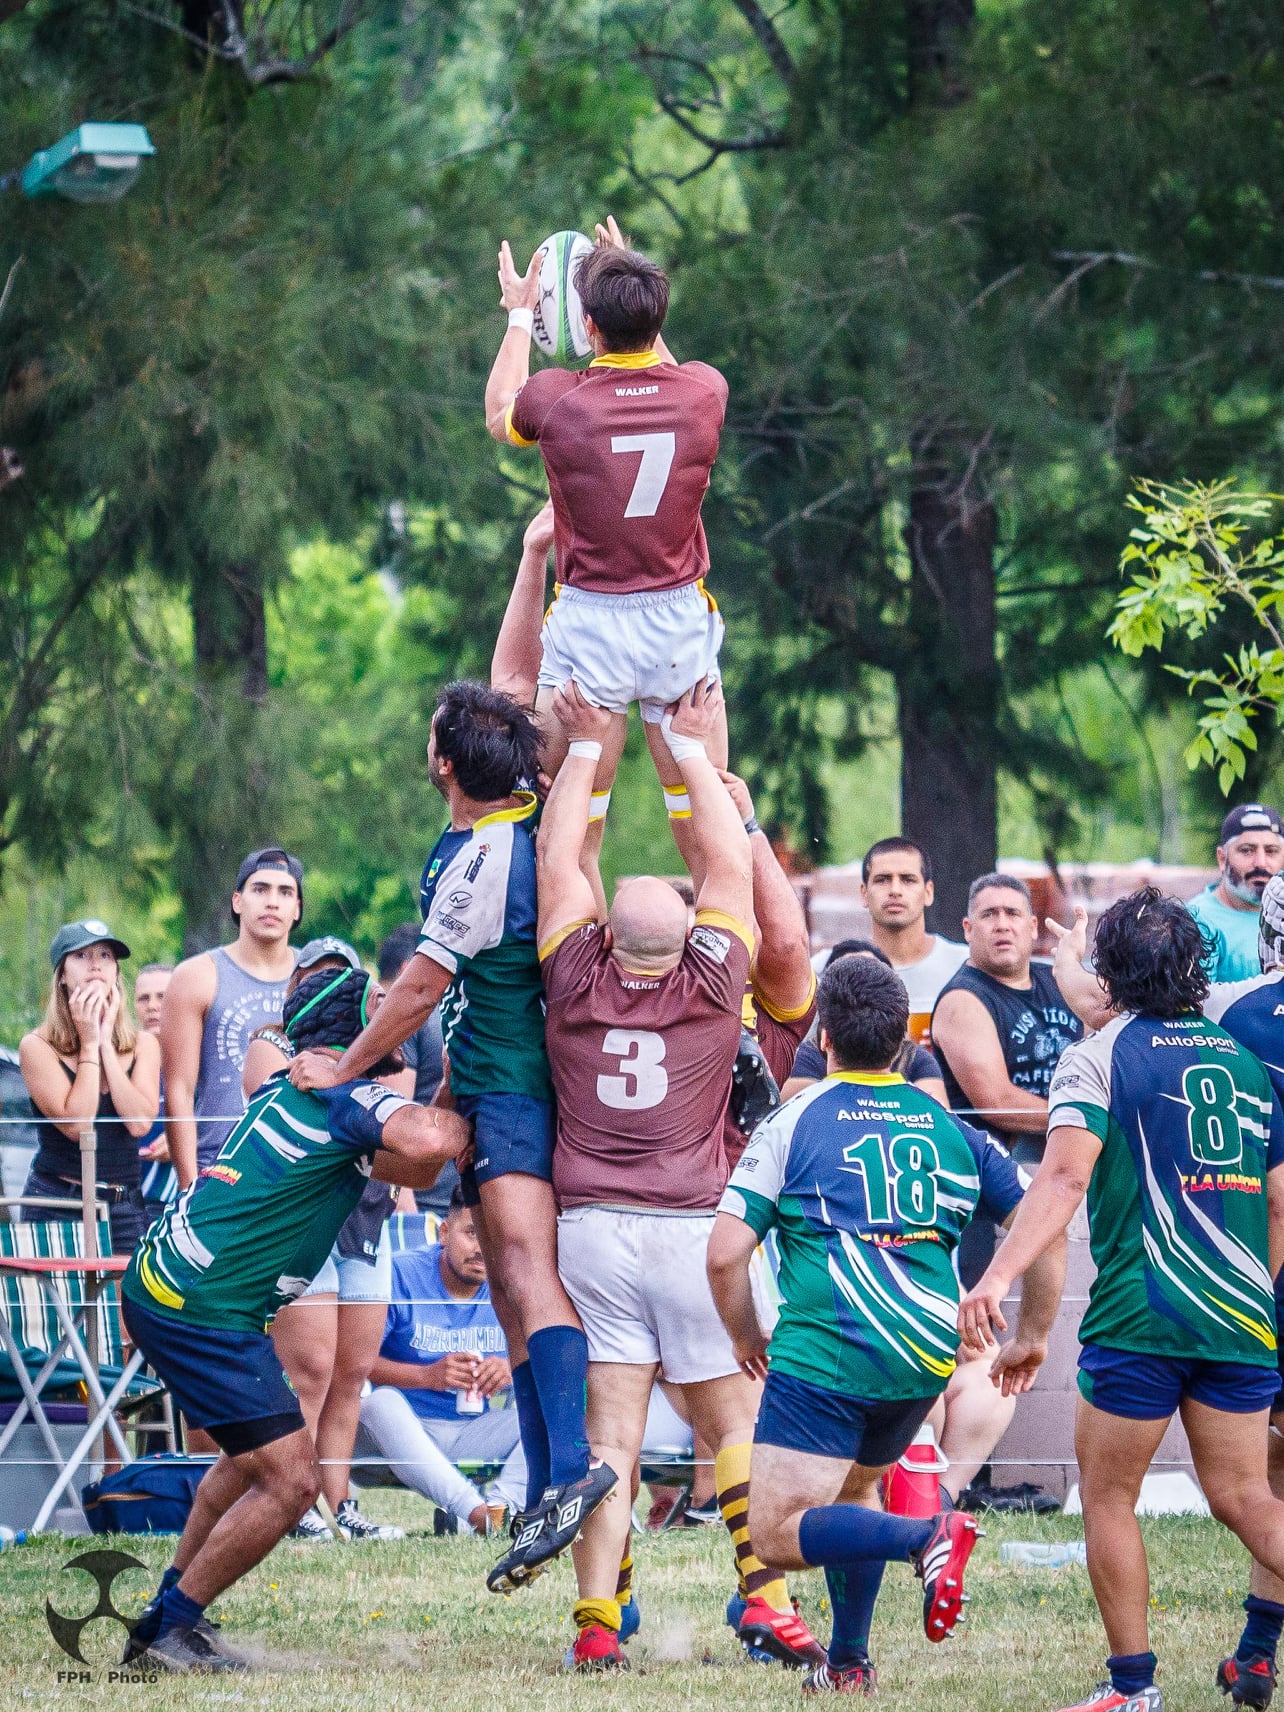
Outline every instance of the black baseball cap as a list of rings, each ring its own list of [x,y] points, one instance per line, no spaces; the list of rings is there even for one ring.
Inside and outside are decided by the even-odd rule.
[[[273,869],[286,872],[294,879],[298,888],[300,905],[300,922],[302,917],[303,889],[303,868],[300,861],[280,847],[268,847],[247,854],[238,871],[234,892],[240,892],[252,876],[259,871]]]
[[[362,968],[361,959],[353,947],[336,936],[326,935],[309,941],[299,951],[295,966],[295,972],[301,974],[323,960],[330,958],[336,958],[346,962],[350,969],[358,970]]]
[[[1230,811],[1223,821],[1220,834],[1219,843],[1223,846],[1232,839],[1249,832],[1268,831],[1284,836],[1284,821],[1275,809],[1259,804],[1252,803],[1238,806]]]
[[[95,918],[62,925],[53,937],[49,950],[51,964],[55,969],[65,956],[97,943],[108,944],[119,961],[131,957],[130,947],[114,936],[107,924]]]

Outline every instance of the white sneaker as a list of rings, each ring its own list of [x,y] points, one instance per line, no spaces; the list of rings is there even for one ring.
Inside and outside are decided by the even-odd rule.
[[[312,1506],[299,1520],[289,1537],[302,1542],[317,1544],[334,1542],[334,1535],[317,1509]]]
[[[356,1499],[348,1498],[340,1503],[336,1512],[336,1521],[343,1537],[350,1541],[383,1540],[396,1540],[404,1537],[404,1530],[397,1526],[377,1524],[361,1515]]]

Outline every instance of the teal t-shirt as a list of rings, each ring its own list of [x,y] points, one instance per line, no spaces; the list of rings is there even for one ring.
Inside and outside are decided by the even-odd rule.
[[[1261,971],[1258,948],[1260,910],[1230,908],[1216,896],[1216,885],[1211,885],[1186,904],[1189,911],[1198,920],[1214,943],[1205,966],[1211,982],[1234,982],[1256,977]]]

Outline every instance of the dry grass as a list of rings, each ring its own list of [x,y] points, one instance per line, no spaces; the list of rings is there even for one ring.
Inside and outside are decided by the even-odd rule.
[[[644,1627],[629,1649],[634,1669],[625,1678],[579,1679],[563,1673],[559,1661],[571,1638],[569,1567],[561,1565],[524,1594],[507,1601],[487,1594],[481,1578],[494,1553],[483,1541],[424,1538],[359,1546],[284,1546],[214,1607],[231,1640],[256,1661],[244,1676],[161,1678],[155,1685],[111,1683],[107,1674],[121,1634],[114,1622],[96,1623],[85,1632],[84,1652],[95,1661],[90,1684],[58,1685],[57,1672],[71,1665],[52,1642],[44,1615],[46,1597],[69,1615],[89,1609],[93,1589],[80,1573],[61,1574],[62,1563],[90,1543],[48,1538],[0,1555],[0,1704],[147,1704],[179,1712],[226,1706],[294,1712],[509,1709],[581,1712],[607,1704],[621,1712],[753,1702],[763,1710],[799,1704],[798,1675],[745,1664],[721,1616],[730,1584],[728,1544],[720,1529],[643,1537],[635,1554]],[[918,1629],[916,1584],[905,1567],[890,1570],[874,1631],[881,1700],[910,1712],[1025,1712],[1077,1700],[1103,1673],[1104,1641],[1084,1571],[1012,1571],[996,1562],[1002,1538],[1076,1538],[1075,1521],[991,1520],[970,1575],[972,1622],[959,1640],[931,1648]],[[1211,1682],[1215,1662],[1238,1636],[1247,1565],[1239,1545],[1208,1520],[1146,1522],[1152,1569],[1152,1637],[1170,1710],[1221,1705]],[[120,1538],[92,1543],[130,1551],[148,1566],[117,1581],[116,1602],[125,1611],[142,1604],[169,1557],[165,1539]],[[368,1492],[362,1507],[376,1517],[422,1531],[426,1507],[406,1493]],[[821,1576],[795,1578],[805,1614],[824,1638],[829,1624]]]

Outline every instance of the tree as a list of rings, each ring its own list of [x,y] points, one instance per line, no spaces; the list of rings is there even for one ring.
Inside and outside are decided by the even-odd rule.
[[[84,522],[67,596],[153,568],[186,590],[191,604],[194,672],[185,744],[174,765],[195,787],[181,794],[161,789],[150,806],[174,853],[191,944],[208,943],[226,925],[226,875],[245,846],[280,836],[281,782],[271,766],[271,731],[263,722],[267,681],[265,595],[282,576],[293,539],[319,529],[348,537],[389,489],[427,463],[433,426],[422,388],[422,309],[440,289],[424,264],[434,228],[418,216],[394,71],[376,62],[342,95],[319,80],[251,91],[234,67],[196,62],[183,39],[111,12],[50,5],[33,9],[0,36],[0,87],[17,92],[28,136],[57,134],[90,87],[106,109],[153,89],[148,118],[164,167],[113,208],[67,211],[52,201],[22,205],[15,225],[28,260],[7,320],[5,430],[27,470],[17,501],[0,508],[5,563],[27,568],[48,517]],[[38,732],[54,651],[46,646],[12,711]],[[54,604],[44,634],[62,637]]]
[[[1127,503],[1142,516],[1121,556],[1121,570],[1132,570],[1132,583],[1120,594],[1109,634],[1123,653],[1136,657],[1150,649],[1163,653],[1168,631],[1182,632],[1191,643],[1209,637],[1233,601],[1249,615],[1255,638],[1224,654],[1217,665],[1191,669],[1169,663],[1165,669],[1187,684],[1189,694],[1205,689],[1197,734],[1187,750],[1187,765],[1214,768],[1223,794],[1246,775],[1248,752],[1258,750],[1257,720],[1273,714],[1278,726],[1284,709],[1284,642],[1279,615],[1284,603],[1284,538],[1265,535],[1261,527],[1277,506],[1278,497],[1239,492],[1233,483],[1165,485],[1142,480]]]

